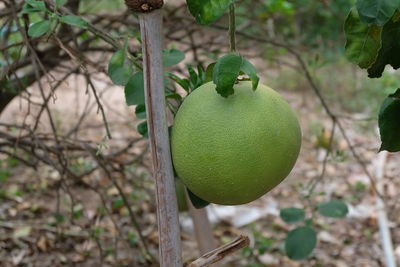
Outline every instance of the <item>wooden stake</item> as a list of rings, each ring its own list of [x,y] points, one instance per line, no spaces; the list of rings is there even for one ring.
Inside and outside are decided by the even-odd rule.
[[[182,267],[181,252],[181,247],[177,200],[176,196],[172,163],[170,151],[170,145],[167,125],[164,87],[163,78],[162,47],[162,14],[161,10],[155,10],[148,13],[142,13],[139,15],[143,52],[144,78],[149,137],[152,156],[153,171],[153,175],[156,181],[157,214],[159,234],[159,248],[160,266],[165,267]],[[147,8],[151,5],[146,5],[145,1],[141,1],[141,8]]]
[[[193,221],[194,231],[197,242],[200,255],[202,255],[216,248],[216,243],[213,236],[212,227],[209,220],[206,208],[196,209],[193,205],[187,192],[186,194],[186,200],[188,205],[189,213]]]

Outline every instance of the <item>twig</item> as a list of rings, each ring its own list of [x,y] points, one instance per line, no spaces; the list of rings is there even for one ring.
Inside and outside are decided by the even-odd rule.
[[[236,50],[236,23],[235,10],[235,6],[234,2],[232,2],[229,7],[229,30],[230,44],[230,48],[231,52],[235,52]]]
[[[86,74],[86,79],[88,83],[88,84],[92,90],[93,94],[98,105],[98,110],[100,110],[103,120],[107,135],[108,139],[112,139],[111,132],[109,128],[108,122],[106,116],[103,106],[101,103],[96,91],[95,87],[90,78],[88,74]]]
[[[241,235],[237,238],[231,242],[216,249],[207,253],[200,258],[191,263],[190,263],[184,266],[186,267],[205,267],[222,260],[224,258],[249,245],[249,238],[246,236]]]
[[[309,189],[308,193],[307,193],[306,197],[311,197],[318,183],[323,180],[324,176],[325,176],[326,168],[328,161],[329,155],[331,154],[334,137],[335,133],[336,125],[336,121],[332,121],[332,126],[331,130],[330,135],[328,146],[326,150],[326,153],[323,160],[322,170],[320,176],[316,177],[316,179],[311,180],[307,186]]]

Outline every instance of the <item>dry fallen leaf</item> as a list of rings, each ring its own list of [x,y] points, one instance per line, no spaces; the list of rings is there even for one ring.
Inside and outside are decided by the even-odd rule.
[[[16,239],[26,237],[30,235],[31,233],[32,228],[29,226],[22,226],[24,227],[19,227],[15,229],[13,233],[13,237]]]

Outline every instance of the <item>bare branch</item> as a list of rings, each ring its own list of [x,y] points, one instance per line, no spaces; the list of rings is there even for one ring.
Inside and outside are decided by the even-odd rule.
[[[243,235],[237,238],[231,242],[216,249],[207,253],[200,258],[191,263],[190,263],[184,266],[187,267],[205,267],[222,260],[223,259],[228,256],[243,248],[248,246],[250,241],[248,237]]]

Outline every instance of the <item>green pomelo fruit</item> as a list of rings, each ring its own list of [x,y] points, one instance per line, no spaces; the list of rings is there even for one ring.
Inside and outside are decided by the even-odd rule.
[[[227,98],[222,97],[215,91],[215,84],[210,82],[201,86],[186,98],[177,113],[172,131],[171,146],[174,166],[178,175],[186,186],[195,194],[208,202],[225,205],[237,205],[247,203],[259,198],[277,185],[290,173],[297,159],[301,145],[301,129],[297,118],[294,112],[288,104],[278,93],[266,86],[260,84],[255,92],[250,82],[241,82],[234,86],[235,94]]]

